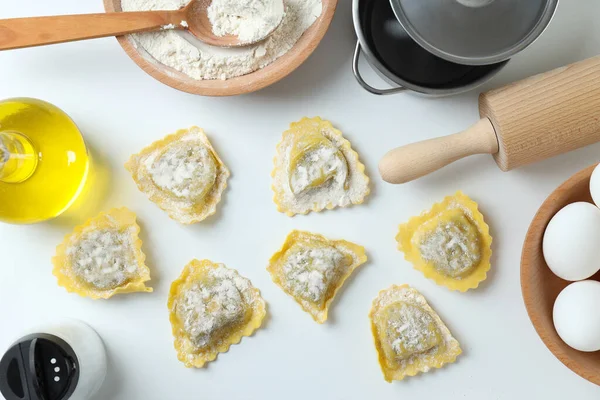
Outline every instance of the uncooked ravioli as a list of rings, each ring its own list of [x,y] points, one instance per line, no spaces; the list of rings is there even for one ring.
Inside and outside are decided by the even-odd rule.
[[[197,127],[177,131],[177,132],[151,144],[139,153],[131,156],[125,166],[130,172],[140,191],[144,193],[173,219],[184,224],[190,224],[202,221],[214,213],[224,191],[227,185],[227,180],[230,175],[229,171],[219,157],[209,141],[203,130]]]
[[[386,381],[401,380],[408,376],[413,376],[419,373],[426,372],[433,368],[439,368],[448,363],[453,363],[457,357],[462,351],[458,342],[452,335],[440,318],[417,290],[406,285],[394,285],[389,288],[380,292],[374,301],[369,315],[371,320],[371,327],[380,365]]]
[[[274,164],[272,188],[275,194],[274,199],[278,209],[290,216],[297,214],[305,214],[311,211],[319,212],[327,208],[344,207],[354,204],[361,204],[370,192],[369,179],[364,172],[364,166],[359,160],[358,155],[351,147],[350,142],[343,137],[341,132],[333,127],[331,122],[317,118],[304,118],[298,122],[291,124],[290,129],[283,133],[282,139],[277,148]]]
[[[150,270],[145,264],[145,256],[141,249],[142,243],[138,236],[140,229],[136,222],[136,215],[125,207],[111,210],[87,221],[84,225],[76,227],[72,233],[66,236],[63,242],[57,247],[56,254],[52,261],[54,266],[53,273],[57,278],[59,285],[65,287],[70,292],[95,299],[112,297],[114,294],[136,292],[151,292],[152,288],[146,287],[145,282],[150,280]]]
[[[266,314],[266,305],[260,294],[259,290],[252,286],[251,282],[236,271],[228,268],[224,265],[206,260],[192,260],[183,270],[179,278],[172,283],[169,294],[168,305],[177,358],[187,367],[202,367],[207,363],[214,360],[219,353],[226,352],[232,344],[239,343],[243,336],[249,336],[260,327]]]
[[[294,230],[287,237],[281,249],[272,256],[267,269],[271,275],[273,281],[300,304],[303,310],[309,313],[318,324],[326,321],[330,305],[334,298],[346,279],[352,274],[354,270],[367,261],[365,250],[362,246],[342,240],[330,240],[321,235],[303,231]]]
[[[441,203],[434,204],[430,210],[416,217],[411,218],[407,223],[400,225],[397,237],[398,247],[404,254],[406,260],[410,262],[427,277],[433,279],[437,284],[445,286],[452,290],[464,291],[475,288],[485,279],[490,268],[491,248],[492,237],[477,204],[462,192],[458,192],[454,195],[446,197]]]

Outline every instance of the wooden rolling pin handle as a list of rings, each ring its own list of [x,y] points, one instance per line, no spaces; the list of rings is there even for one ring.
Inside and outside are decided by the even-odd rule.
[[[121,35],[153,30],[171,24],[176,28],[181,28],[180,23],[186,17],[182,10],[166,11],[111,13],[22,18],[0,20],[0,50],[5,50],[68,42],[79,40]]]
[[[405,183],[433,172],[453,162],[468,156],[478,154],[496,154],[499,149],[498,140],[493,126],[488,118],[483,118],[467,130],[451,135],[415,143],[393,149],[384,156],[379,164],[379,171],[382,178],[387,182],[396,184]]]

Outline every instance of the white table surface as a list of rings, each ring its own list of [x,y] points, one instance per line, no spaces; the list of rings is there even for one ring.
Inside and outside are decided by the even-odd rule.
[[[350,61],[355,40],[349,0],[342,0],[330,30],[312,57],[287,79],[258,93],[234,98],[206,98],[182,93],[163,85],[143,73],[111,39],[0,53],[0,98],[27,96],[45,99],[66,110],[81,127],[95,157],[111,181],[96,188],[103,197],[91,205],[88,216],[113,207],[128,206],[138,214],[148,262],[153,272],[155,293],[119,296],[108,301],[94,301],[69,294],[55,284],[50,262],[55,247],[80,219],[72,217],[32,226],[0,225],[0,347],[6,348],[19,332],[43,318],[75,317],[89,322],[104,338],[110,360],[107,380],[97,400],[223,399],[499,399],[598,399],[600,389],[567,369],[546,349],[529,322],[521,296],[519,274],[520,247],[533,214],[548,194],[572,174],[600,159],[600,144],[508,173],[501,172],[489,156],[472,157],[424,179],[402,186],[387,185],[377,176],[377,159],[394,146],[459,131],[477,120],[477,92],[448,98],[430,99],[404,94],[380,98],[364,92],[351,76]],[[237,269],[259,288],[268,303],[269,318],[262,329],[201,370],[187,369],[176,359],[166,307],[168,288],[191,258],[207,258]],[[291,218],[277,212],[272,201],[270,175],[275,147],[290,122],[315,114],[331,120],[352,141],[373,180],[372,194],[365,205]],[[123,165],[129,155],[168,133],[195,124],[204,127],[233,175],[217,216],[193,226],[180,226],[139,193]],[[478,201],[494,236],[493,268],[483,286],[467,293],[451,292],[426,279],[405,262],[394,241],[397,225],[460,188]],[[406,282],[421,290],[461,343],[464,351],[456,364],[391,385],[384,381],[376,359],[367,313],[378,290]],[[294,227],[364,244],[370,259],[339,294],[326,325],[317,325],[295,302],[274,285],[265,269],[268,259]],[[541,39],[515,58],[486,88],[493,87],[600,53],[600,2],[591,0],[563,1],[553,22]],[[0,17],[101,11],[101,1],[51,0],[0,1]],[[374,74],[366,73],[373,82],[380,83]]]

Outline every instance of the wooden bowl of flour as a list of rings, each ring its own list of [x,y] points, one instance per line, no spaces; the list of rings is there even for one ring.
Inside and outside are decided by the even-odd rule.
[[[582,377],[600,386],[600,351],[587,353],[575,350],[563,342],[558,335],[554,327],[552,313],[554,303],[557,296],[570,282],[565,281],[553,274],[545,262],[542,249],[543,234],[550,220],[560,209],[569,204],[580,201],[592,203],[589,187],[590,178],[595,164],[577,173],[557,188],[545,201],[539,209],[530,226],[524,243],[521,261],[521,282],[522,292],[527,311],[535,329],[546,346],[563,364]],[[600,280],[600,272],[589,279]]]
[[[147,73],[159,81],[176,89],[189,93],[208,96],[230,96],[253,92],[266,87],[282,79],[296,69],[310,56],[322,39],[331,23],[337,4],[337,0],[322,0],[322,13],[316,20],[303,34],[293,47],[286,53],[267,66],[249,74],[225,80],[199,80],[158,62],[143,48],[135,45],[133,39],[126,36],[116,37],[119,43],[131,59]],[[106,12],[121,12],[121,0],[103,0]]]

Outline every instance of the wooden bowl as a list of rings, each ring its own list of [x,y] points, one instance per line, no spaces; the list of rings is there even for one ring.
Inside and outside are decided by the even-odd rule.
[[[210,96],[226,96],[243,94],[253,92],[268,86],[280,80],[289,74],[302,64],[313,52],[325,34],[332,20],[337,4],[337,0],[322,0],[323,9],[321,15],[288,52],[266,67],[246,75],[226,80],[196,80],[172,68],[162,65],[155,60],[142,48],[136,49],[132,41],[126,36],[116,37],[119,43],[131,59],[147,73],[159,81],[176,89],[189,93]],[[103,0],[106,12],[121,12],[121,0]]]
[[[582,377],[600,386],[600,351],[589,353],[574,350],[563,342],[558,335],[553,324],[552,311],[555,300],[560,291],[570,283],[559,278],[550,271],[544,259],[542,249],[542,241],[544,232],[549,221],[560,209],[571,203],[579,201],[593,202],[589,191],[589,181],[595,164],[575,174],[561,185],[547,198],[538,211],[529,228],[522,251],[521,268],[521,284],[525,305],[530,318],[538,334],[546,346],[563,364]],[[600,272],[590,279],[600,280]]]

